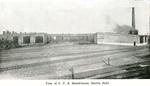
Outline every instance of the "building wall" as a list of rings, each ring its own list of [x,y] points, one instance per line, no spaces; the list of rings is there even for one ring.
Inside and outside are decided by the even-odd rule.
[[[39,33],[19,33],[15,34],[6,34],[0,35],[0,40],[1,38],[9,40],[13,40],[13,37],[16,37],[17,35],[18,39],[18,44],[22,46],[31,45],[39,45],[49,43],[64,42],[80,42],[84,41],[92,43],[94,43],[94,34],[90,33],[91,34],[53,34]],[[36,36],[42,36],[43,38],[43,43],[35,43]],[[25,37],[28,36],[30,37],[30,43],[26,44],[23,42],[23,37]]]
[[[8,40],[12,40],[13,42],[13,37],[17,36],[18,38],[18,44],[22,46],[29,45],[33,45],[38,44],[36,45],[41,44],[46,44],[48,40],[47,38],[47,34],[43,33],[23,33],[19,34],[10,34],[0,35],[0,39]],[[36,36],[42,36],[43,38],[43,43],[35,43]],[[25,36],[29,36],[30,38],[30,43],[28,44],[24,44],[23,40],[23,36],[24,38]]]
[[[20,34],[10,34],[0,35],[0,39],[2,39],[13,40],[13,37],[16,36],[18,37],[18,44],[22,46],[31,45],[41,45],[49,43],[64,42],[80,42],[84,41],[92,43],[101,44],[108,44],[125,45],[131,45],[133,46],[135,41],[136,45],[140,45],[147,44],[148,37],[145,35],[133,35],[123,34],[107,33],[98,33],[92,34],[94,33],[90,34],[53,34],[37,33],[22,33]],[[35,43],[36,36],[42,36],[43,38],[43,43]],[[23,37],[25,37],[26,36],[30,36],[30,43],[28,44],[24,44],[23,41]]]
[[[136,44],[137,45],[142,45],[147,43],[146,39],[147,41],[146,36],[133,35],[123,34],[108,33],[96,33],[95,36],[95,40],[94,38],[95,43],[100,44],[109,44],[124,45],[134,45],[134,41]],[[140,44],[140,40],[143,40],[142,44],[141,42]],[[142,37],[141,39],[139,38]]]
[[[31,34],[22,34],[18,36],[19,38],[18,42],[20,46],[21,44],[23,46],[28,45],[37,45],[35,44],[39,45],[42,44],[46,44],[48,40],[47,39],[47,35],[43,33],[35,33]],[[26,36],[30,36],[30,43],[28,44],[24,44],[23,41],[23,37],[25,37]],[[43,38],[43,43],[37,43],[35,42],[36,36],[42,36]]]
[[[49,34],[49,41],[50,43],[55,42],[72,42],[83,41],[87,41],[95,43],[94,42],[94,34]]]

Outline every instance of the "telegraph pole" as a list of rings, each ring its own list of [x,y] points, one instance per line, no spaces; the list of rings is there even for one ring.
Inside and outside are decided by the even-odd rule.
[[[149,14],[148,12],[149,16],[149,30],[148,37],[148,41],[149,51],[150,49],[150,0],[148,3],[149,7],[148,5]]]

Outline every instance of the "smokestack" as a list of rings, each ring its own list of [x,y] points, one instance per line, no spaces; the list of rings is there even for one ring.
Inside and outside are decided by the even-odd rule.
[[[135,10],[133,6],[132,9],[132,26],[135,30]]]
[[[136,8],[132,7],[132,28],[134,28],[130,30],[129,33],[130,34],[134,35],[138,35],[138,30],[136,30],[135,25],[135,9]]]

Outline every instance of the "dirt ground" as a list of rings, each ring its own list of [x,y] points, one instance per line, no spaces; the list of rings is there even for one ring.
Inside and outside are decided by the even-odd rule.
[[[103,45],[89,44],[81,45],[73,43],[60,43],[58,44],[48,44],[44,46],[39,46],[29,47],[19,48],[1,51],[0,54],[0,58],[1,62],[0,64],[1,70],[1,74],[0,72],[1,79],[56,79],[61,78],[59,79],[71,78],[71,75],[72,71],[69,70],[73,68],[73,72],[76,74],[75,76],[76,78],[92,76],[93,75],[100,73],[100,71],[104,69],[104,68],[108,68],[112,66],[115,67],[122,65],[135,63],[145,61],[144,59],[140,58],[139,57],[139,56],[143,56],[149,54],[150,54],[148,48],[145,46],[140,47],[126,46],[107,45]],[[118,68],[114,70],[120,70]]]

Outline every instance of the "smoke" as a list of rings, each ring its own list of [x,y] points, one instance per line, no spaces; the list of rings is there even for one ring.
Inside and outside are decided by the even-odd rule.
[[[106,27],[105,25],[105,30],[109,30],[106,32],[111,32],[119,34],[129,34],[130,29],[131,30],[136,30],[134,28],[128,25],[122,24],[122,25],[117,23],[117,22],[113,20],[110,16],[106,15],[108,16],[105,16],[105,23]]]
[[[122,25],[116,24],[116,27],[114,29],[114,33],[123,34],[129,34],[130,29],[131,30],[133,30],[135,29],[128,25]]]
[[[101,20],[103,20],[103,21],[100,25],[102,29],[103,30],[98,31],[101,32],[115,32],[113,30],[116,26],[116,22],[112,19],[113,18],[108,15],[107,15],[103,17],[105,18]]]

